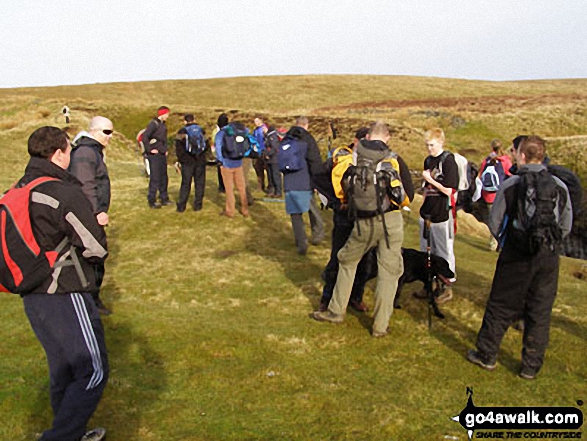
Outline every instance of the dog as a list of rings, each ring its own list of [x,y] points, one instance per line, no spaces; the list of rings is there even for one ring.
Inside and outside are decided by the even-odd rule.
[[[394,308],[399,309],[401,308],[399,301],[402,288],[404,284],[420,281],[426,285],[428,278],[428,272],[426,267],[427,261],[427,253],[407,248],[402,248],[402,254],[404,267],[404,271],[402,275],[399,279],[394,304]],[[431,254],[431,264],[432,274],[443,287],[451,284],[450,279],[454,278],[454,273],[450,270],[448,262],[444,258]],[[370,270],[369,279],[377,277],[377,264],[376,249],[373,249],[368,252],[369,256],[368,258],[371,264],[367,266]]]

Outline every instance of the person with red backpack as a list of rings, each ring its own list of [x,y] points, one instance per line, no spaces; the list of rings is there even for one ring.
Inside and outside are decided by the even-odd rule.
[[[481,193],[481,197],[486,205],[487,209],[487,219],[500,185],[511,175],[510,168],[513,166],[509,156],[503,153],[502,146],[502,142],[498,139],[492,139],[491,144],[492,151],[481,163],[479,175],[482,184]],[[496,251],[497,243],[491,235],[489,246],[492,251]]]
[[[108,253],[104,229],[98,222],[91,204],[83,192],[80,181],[67,171],[70,161],[71,148],[67,134],[57,127],[46,126],[35,130],[28,139],[28,152],[31,157],[23,177],[0,200],[1,234],[0,287],[22,295],[25,312],[32,328],[46,354],[49,367],[51,404],[54,416],[52,426],[42,434],[40,441],[99,441],[105,437],[105,429],[96,429],[86,433],[86,426],[100,400],[108,379],[109,369],[102,323],[91,293],[96,289],[96,276],[93,265],[104,262]]]
[[[510,157],[503,153],[501,140],[495,138],[491,143],[492,152],[482,161],[479,174],[482,185],[481,195],[484,201],[489,205],[488,209],[490,210],[498,189],[501,184],[508,177],[512,175],[510,171],[512,164]]]
[[[426,220],[430,218],[430,248],[432,253],[445,259],[448,263],[456,278],[456,261],[454,251],[454,239],[456,232],[456,194],[458,189],[459,179],[458,167],[454,156],[451,152],[444,150],[445,136],[444,131],[439,128],[434,128],[427,131],[424,135],[425,144],[429,154],[425,160],[422,175],[424,182],[424,200],[420,210],[420,251],[426,251],[428,246],[426,235]],[[442,293],[435,300],[439,305],[452,299],[453,293],[451,287],[446,287]],[[417,298],[426,299],[428,295],[425,289],[414,294]]]

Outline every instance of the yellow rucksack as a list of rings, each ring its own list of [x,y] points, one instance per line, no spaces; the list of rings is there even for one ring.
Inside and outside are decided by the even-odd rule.
[[[332,152],[333,166],[331,175],[332,183],[336,197],[343,203],[348,203],[343,186],[343,177],[351,165],[355,165],[356,160],[352,150],[348,147],[344,146],[336,149]],[[393,168],[398,173],[393,173],[396,177],[390,181],[391,192],[397,195],[401,194],[402,202],[396,202],[393,197],[389,199],[391,203],[399,207],[409,206],[410,200],[405,194],[400,178],[400,169],[396,154],[392,152],[389,156],[384,159],[377,164],[377,171]]]

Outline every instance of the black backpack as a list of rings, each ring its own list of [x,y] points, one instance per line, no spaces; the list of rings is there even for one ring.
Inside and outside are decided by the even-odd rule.
[[[243,159],[246,153],[250,148],[250,142],[246,128],[240,123],[231,123],[222,129],[224,132],[224,140],[222,153],[225,158],[236,160]]]
[[[560,244],[562,240],[562,231],[557,221],[558,216],[555,212],[562,204],[566,203],[566,193],[556,182],[546,169],[539,172],[532,172],[524,170],[518,174],[520,179],[517,185],[516,201],[510,214],[512,220],[509,224],[508,240],[523,254],[532,256],[537,254],[540,250],[545,248],[558,253]]]
[[[582,192],[583,192],[580,179],[570,170],[560,165],[549,165],[547,167],[548,172],[552,175],[560,179],[567,187],[571,201],[573,215],[573,219],[577,219],[581,211]]]

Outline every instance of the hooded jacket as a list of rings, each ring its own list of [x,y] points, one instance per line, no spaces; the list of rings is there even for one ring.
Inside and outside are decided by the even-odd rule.
[[[17,186],[23,186],[39,177],[52,177],[60,180],[42,183],[31,192],[30,215],[33,233],[41,249],[47,251],[55,250],[67,237],[67,245],[58,253],[54,270],[41,285],[31,292],[37,293],[60,294],[79,292],[93,292],[96,288],[93,263],[103,262],[107,256],[107,245],[104,230],[97,222],[89,201],[82,191],[80,181],[65,170],[45,159],[32,157],[26,167],[24,176],[18,181]],[[76,260],[80,265],[76,271]]]
[[[104,161],[103,145],[87,134],[75,139],[74,142],[74,147],[71,153],[71,159],[69,170],[81,183],[83,192],[91,203],[94,215],[102,212],[107,213],[109,209],[111,197],[111,186],[109,177],[107,167]]]

